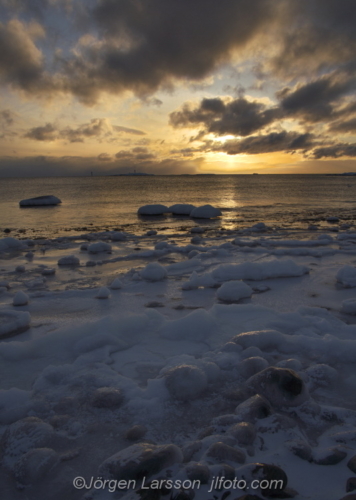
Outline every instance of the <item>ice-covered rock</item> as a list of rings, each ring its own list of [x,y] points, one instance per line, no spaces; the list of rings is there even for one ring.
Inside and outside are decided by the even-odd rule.
[[[356,299],[347,299],[343,301],[342,304],[341,312],[347,314],[356,315]]]
[[[13,299],[13,306],[23,306],[28,304],[29,298],[27,294],[26,294],[22,291],[18,291],[15,295]]]
[[[268,228],[265,223],[261,222],[258,223],[252,226],[249,230],[255,232],[264,232],[268,230]]]
[[[259,372],[268,367],[268,362],[264,358],[257,356],[252,357],[248,357],[239,363],[237,368],[240,375],[247,379]]]
[[[309,272],[309,269],[305,266],[296,264],[293,260],[274,260],[273,261],[261,262],[247,262],[240,264],[223,264],[217,267],[212,273],[213,278],[219,281],[242,280],[240,279],[251,280],[259,280],[286,277],[296,277],[301,276]]]
[[[79,258],[73,255],[68,255],[70,256],[65,256],[59,259],[57,263],[60,266],[76,266],[80,265],[80,262]]]
[[[348,265],[344,265],[338,272],[336,276],[336,278],[337,282],[341,283],[345,288],[351,288],[356,287],[356,268]]]
[[[14,250],[19,250],[23,248],[24,248],[25,244],[24,242],[16,239],[12,237],[8,237],[0,239],[0,252],[6,252]]]
[[[217,291],[217,297],[221,300],[227,302],[237,302],[242,299],[251,297],[253,291],[251,287],[246,284],[242,281],[228,281],[221,286]]]
[[[146,235],[149,236],[153,236],[157,235],[157,231],[155,230],[150,230],[146,232]]]
[[[327,217],[326,220],[327,222],[331,223],[335,223],[339,222],[340,219],[338,217],[334,216],[329,216],[331,217]]]
[[[98,294],[97,294],[96,298],[101,299],[108,299],[110,296],[110,290],[106,287],[101,287],[99,290]]]
[[[60,459],[59,455],[52,448],[36,448],[29,451],[23,455],[21,457],[16,463],[13,468],[15,477],[19,484],[25,486],[32,485],[46,477],[55,466],[59,463]]]
[[[308,399],[308,394],[303,380],[297,373],[292,370],[283,368],[269,367],[256,374],[247,381],[248,386],[252,388],[267,399],[275,408],[299,406]]]
[[[33,198],[21,200],[18,204],[22,207],[40,206],[53,205],[57,205],[61,203],[60,199],[52,195],[48,195],[44,196],[41,196]]]
[[[123,284],[119,278],[115,278],[111,284],[110,287],[112,290],[117,290],[122,288],[123,286]]]
[[[195,205],[187,204],[176,204],[169,207],[169,212],[170,212],[175,215],[190,215],[192,211],[192,210],[196,208]]]
[[[245,453],[238,449],[228,445],[222,442],[217,442],[212,444],[207,451],[206,456],[214,459],[220,462],[228,461],[241,464],[245,463],[246,457]]]
[[[201,244],[203,240],[200,236],[196,235],[191,238],[191,243],[195,245],[199,245]]]
[[[158,263],[154,262],[153,263],[149,263],[144,269],[140,271],[140,274],[142,278],[148,281],[160,281],[166,278],[167,276],[167,270],[162,266]]]
[[[112,249],[111,245],[105,242],[95,242],[97,243],[93,243],[88,246],[88,252],[94,254],[103,252],[110,253],[111,253]]]
[[[105,460],[99,467],[99,473],[104,479],[129,480],[140,480],[144,477],[149,477],[160,472],[162,470],[175,464],[183,462],[183,455],[181,450],[177,446],[172,444],[162,445],[157,445],[146,443],[138,443],[122,450]]]
[[[208,204],[207,205],[201,206],[195,208],[191,211],[190,216],[194,218],[200,218],[209,219],[217,217],[222,215],[222,212],[218,209]]]
[[[263,419],[269,416],[272,411],[271,406],[267,400],[262,396],[256,393],[256,395],[239,404],[235,410],[235,414],[241,418],[241,421],[246,421],[252,423],[259,419]]]
[[[50,442],[53,437],[54,433],[52,426],[44,422],[40,419],[36,417],[26,417],[9,426],[5,432],[3,438],[3,443],[4,461],[5,466],[10,467],[14,465],[22,456],[32,449],[46,447]]]
[[[20,333],[28,329],[30,324],[31,318],[29,312],[15,311],[0,311],[0,338],[3,338]]]
[[[256,437],[256,431],[254,425],[248,422],[241,422],[233,425],[228,431],[238,442],[239,446],[247,446],[252,444]]]
[[[167,206],[160,204],[151,204],[153,205],[149,205],[141,206],[138,210],[138,214],[141,215],[162,215],[170,212],[169,208]]]
[[[206,375],[203,370],[195,366],[186,365],[182,365],[173,368],[165,373],[165,384],[172,398],[185,401],[188,400],[192,400],[202,395],[206,389],[208,384]]]
[[[127,235],[123,232],[118,231],[114,232],[110,235],[112,241],[123,241],[127,239]]]

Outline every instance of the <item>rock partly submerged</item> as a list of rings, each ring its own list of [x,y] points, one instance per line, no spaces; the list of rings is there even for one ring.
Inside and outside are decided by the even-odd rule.
[[[47,195],[45,196],[41,196],[33,198],[21,200],[19,203],[20,207],[25,207],[44,206],[50,206],[57,205],[61,203],[61,200],[55,196],[51,195]]]

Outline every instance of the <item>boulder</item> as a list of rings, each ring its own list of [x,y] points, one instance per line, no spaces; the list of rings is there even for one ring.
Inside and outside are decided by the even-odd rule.
[[[19,203],[20,207],[25,207],[44,206],[57,205],[61,203],[60,199],[52,195],[48,195],[44,196],[41,196],[33,198],[21,200]]]

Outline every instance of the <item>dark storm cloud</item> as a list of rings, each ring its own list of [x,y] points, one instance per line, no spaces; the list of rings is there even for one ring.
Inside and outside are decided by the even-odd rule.
[[[343,133],[350,134],[355,134],[356,132],[356,117],[351,119],[343,121],[339,121],[334,123],[330,126],[330,131],[333,132]]]
[[[309,76],[311,71],[316,72],[320,70],[330,69],[344,65],[353,64],[356,59],[355,55],[356,51],[356,6],[354,0],[292,0],[286,3],[277,34],[280,45],[278,53],[274,58],[272,66],[275,71],[281,75],[296,76],[304,75]]]
[[[283,151],[290,152],[310,149],[313,144],[313,136],[310,134],[300,134],[296,132],[289,132],[283,131],[281,132],[275,132],[264,135],[251,136],[241,140],[227,140],[224,144],[218,145],[214,144],[211,148],[212,151],[218,151],[225,152],[230,155],[243,154],[259,154]]]
[[[230,101],[224,101],[220,98],[211,98],[209,99],[203,99],[197,107],[193,108],[187,104],[183,105],[182,109],[174,112],[170,114],[170,124],[174,127],[195,127],[198,125],[204,125],[207,133],[213,133],[218,136],[230,134],[235,135],[246,136],[263,128],[267,125],[275,121],[281,114],[280,110],[276,107],[267,109],[265,105],[256,101],[249,101],[244,98],[240,98]]]
[[[354,144],[343,143],[339,143],[333,145],[322,147],[317,148],[313,150],[311,157],[315,159],[327,158],[329,157],[334,158],[338,158],[346,156],[351,157],[356,157],[356,145]]]
[[[356,76],[351,76],[347,74],[341,74],[332,73],[302,85],[300,84],[293,88],[286,87],[277,92],[277,97],[281,100],[280,104],[281,108],[286,116],[298,117],[303,118],[307,121],[314,122],[335,119],[340,113],[337,108],[341,99],[356,90]]]
[[[1,67],[4,81],[33,94],[50,94],[54,92],[71,92],[88,105],[94,103],[102,91],[116,93],[129,89],[145,98],[163,85],[172,85],[175,79],[200,80],[210,73],[220,62],[228,60],[232,50],[247,45],[271,20],[275,12],[276,0],[225,0],[221,3],[214,0],[197,0],[193,2],[186,0],[100,0],[81,4],[89,20],[87,34],[93,34],[89,41],[80,43],[70,54],[56,54],[57,70],[49,74],[42,54],[34,43],[34,38],[29,32],[25,24],[12,19],[0,29]],[[46,10],[48,20],[58,4],[38,1],[33,4],[33,12]],[[23,11],[25,2],[3,2],[9,9]],[[32,3],[27,3],[26,12],[30,12]],[[159,99],[147,103],[159,105]],[[67,22],[63,17],[62,24]]]
[[[113,131],[119,133],[123,133],[137,135],[145,135],[145,132],[135,129],[114,125],[113,127],[110,123],[109,120],[105,119],[96,118],[87,123],[74,128],[68,126],[62,129],[61,129],[50,123],[48,123],[44,126],[35,127],[29,130],[23,137],[40,141],[52,141],[62,139],[73,143],[76,142],[83,142],[87,138],[95,138],[99,140],[110,139],[114,135]]]

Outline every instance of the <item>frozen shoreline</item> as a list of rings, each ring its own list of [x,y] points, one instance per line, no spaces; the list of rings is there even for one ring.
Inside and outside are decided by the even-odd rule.
[[[356,388],[356,318],[353,306],[355,296],[352,272],[356,261],[356,233],[349,231],[336,232],[271,230],[262,226],[258,230],[223,231],[211,229],[201,233],[178,232],[174,234],[138,235],[112,231],[38,241],[1,239],[0,315],[4,337],[0,344],[1,375],[0,416],[3,467],[0,476],[8,499],[45,499],[50,484],[57,485],[50,498],[97,499],[119,498],[138,500],[143,497],[133,491],[75,490],[71,482],[76,476],[118,478],[127,457],[109,458],[136,443],[149,443],[146,447],[127,450],[140,462],[140,452],[148,447],[174,445],[150,479],[171,477],[178,480],[188,479],[191,468],[210,479],[195,492],[195,500],[206,500],[211,478],[221,475],[221,463],[227,464],[237,477],[254,478],[252,464],[263,463],[281,467],[297,500],[341,499],[346,493],[346,480],[353,475],[347,464],[356,449],[356,405],[353,396]],[[220,295],[238,303],[222,302],[216,294],[230,280],[243,280],[247,287],[236,286]],[[286,376],[293,370],[293,386],[300,384],[299,394],[288,391],[278,377]],[[260,394],[267,402],[267,413],[255,413],[253,395]],[[14,295],[22,290],[28,297],[28,305],[13,306]],[[144,426],[136,442],[126,433],[134,426]],[[73,255],[72,265],[56,265],[60,258]],[[277,382],[269,382],[271,366],[276,370]],[[236,424],[249,423],[248,430],[237,431]],[[117,288],[109,288],[116,277],[120,280]],[[225,491],[213,491],[219,500]],[[27,312],[31,319],[25,332]],[[240,454],[231,455],[230,447]],[[261,490],[253,493],[263,497]]]

